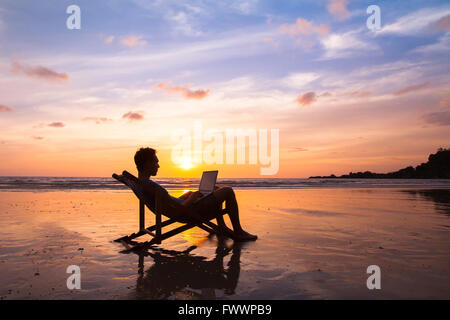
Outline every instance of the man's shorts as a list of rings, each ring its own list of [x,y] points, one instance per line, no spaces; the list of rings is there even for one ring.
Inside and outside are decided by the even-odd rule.
[[[213,193],[210,194],[202,198],[192,205],[192,209],[197,212],[204,218],[209,220],[215,218],[220,211],[222,210],[222,206],[218,199],[217,199]]]

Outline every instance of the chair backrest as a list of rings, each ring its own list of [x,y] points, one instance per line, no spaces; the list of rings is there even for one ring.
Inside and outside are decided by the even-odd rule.
[[[130,188],[139,200],[146,205],[148,209],[155,213],[157,213],[157,194],[149,195],[147,195],[143,193],[141,188],[138,184],[131,180],[123,176],[119,176],[114,174],[113,177],[117,180],[121,182]],[[151,207],[150,202],[149,196],[155,197],[154,198],[154,202],[153,202],[155,206],[154,208]],[[163,200],[162,198],[160,201]]]
[[[157,216],[160,215],[164,215],[175,219],[180,222],[187,221],[186,216],[187,212],[191,209],[183,207],[171,200],[168,194],[156,189],[153,195],[149,195],[144,194],[138,184],[122,175],[113,174],[113,177],[117,180],[128,186],[133,192],[140,201],[141,204],[145,204],[145,206]],[[154,196],[154,208],[151,207],[148,196]]]

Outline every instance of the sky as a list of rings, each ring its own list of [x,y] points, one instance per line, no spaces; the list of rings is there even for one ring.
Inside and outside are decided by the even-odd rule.
[[[450,4],[446,1],[363,1],[341,0],[298,1],[236,0],[213,1],[207,0],[179,1],[163,0],[47,1],[1,0],[0,8],[0,176],[106,176],[126,170],[136,173],[133,157],[139,147],[157,148],[161,168],[158,175],[162,177],[198,177],[203,170],[219,169],[219,177],[276,177],[297,178],[362,171],[387,172],[423,162],[440,147],[450,147]],[[184,132],[183,142],[194,141],[194,129],[200,122],[203,134],[212,130],[221,136],[233,129],[278,132],[276,148],[277,167],[268,175],[263,175],[261,168],[268,167],[262,160],[226,163],[194,163],[185,156],[176,158],[173,154],[182,141],[176,138],[177,133]],[[380,29],[369,29],[366,22],[371,15],[366,10],[371,4],[380,7]],[[80,29],[69,29],[66,24],[72,13],[65,12],[71,4],[80,7]],[[255,150],[264,150],[260,141],[256,141]]]

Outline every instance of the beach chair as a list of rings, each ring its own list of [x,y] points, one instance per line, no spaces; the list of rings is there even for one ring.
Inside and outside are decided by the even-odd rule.
[[[153,194],[149,195],[154,197],[155,208],[153,212],[146,195],[137,187],[139,180],[127,171],[123,171],[122,175],[113,174],[112,177],[130,188],[139,200],[139,230],[135,233],[113,240],[116,242],[120,242],[126,247],[128,251],[151,246],[154,244],[161,244],[162,241],[194,227],[198,227],[212,234],[217,234],[226,236],[233,239],[235,238],[232,233],[221,230],[217,225],[207,220],[194,218],[194,212],[189,208],[184,206],[172,199],[160,189],[154,189]],[[145,228],[145,206],[155,214],[155,224]],[[183,225],[162,234],[162,228],[177,222]],[[152,237],[151,241],[141,242],[136,242],[135,239],[144,235],[148,235]],[[218,216],[226,213],[226,209],[219,208],[214,209],[218,212],[211,220]],[[162,221],[162,216],[166,216],[168,220]]]

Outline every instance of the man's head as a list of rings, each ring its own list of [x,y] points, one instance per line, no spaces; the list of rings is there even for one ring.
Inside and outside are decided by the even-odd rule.
[[[141,148],[135,153],[134,160],[138,171],[140,175],[156,176],[159,166],[159,161],[156,155],[156,150],[146,147],[148,148]]]

